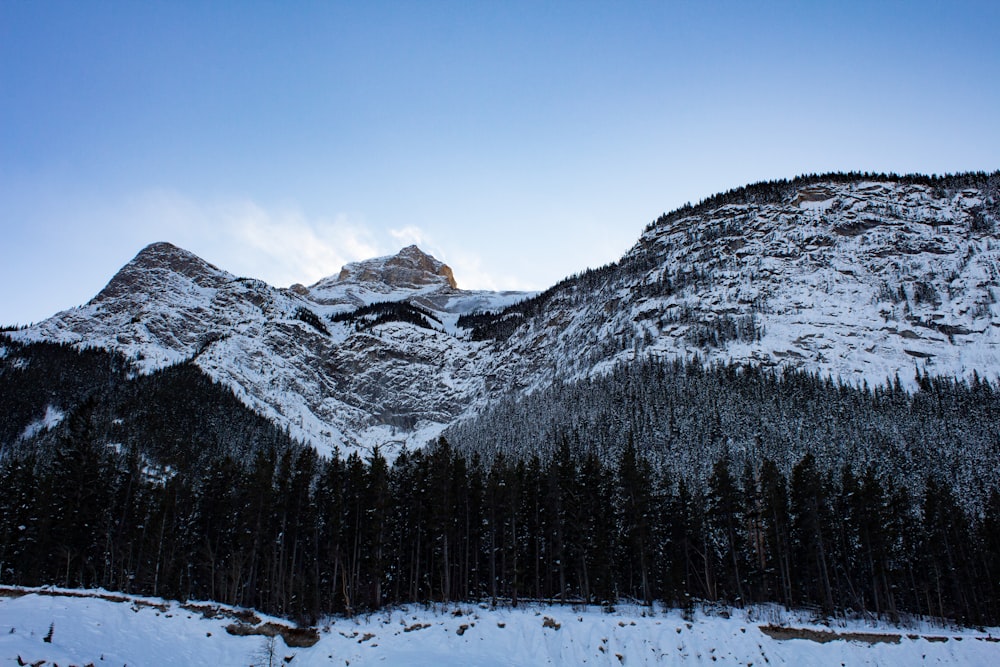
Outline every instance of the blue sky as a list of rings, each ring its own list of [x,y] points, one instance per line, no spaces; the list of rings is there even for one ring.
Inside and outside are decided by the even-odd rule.
[[[88,300],[146,243],[167,239],[226,269],[283,286],[336,273],[345,262],[396,251],[414,241],[452,266],[463,288],[541,289],[579,270],[615,260],[636,241],[644,225],[664,211],[744,183],[811,172],[859,170],[934,173],[1000,169],[1000,3],[992,2],[296,2],[0,2],[0,324],[27,323]]]

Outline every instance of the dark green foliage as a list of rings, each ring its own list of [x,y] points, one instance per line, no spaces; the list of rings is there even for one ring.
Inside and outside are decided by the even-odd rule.
[[[821,474],[810,454],[799,461],[788,480],[769,459],[736,479],[727,460],[717,459],[705,493],[690,493],[684,479],[669,483],[628,443],[617,466],[602,465],[592,454],[579,459],[563,444],[548,462],[496,458],[488,468],[455,452],[445,440],[425,451],[404,452],[392,467],[376,452],[369,458],[320,460],[312,450],[294,446],[277,452],[259,451],[249,462],[219,457],[198,476],[175,475],[164,483],[141,473],[132,453],[96,448],[84,410],[79,411],[55,458],[47,462],[9,457],[1,464],[0,575],[5,583],[92,586],[167,597],[213,599],[312,622],[330,612],[356,613],[402,602],[539,599],[610,604],[620,599],[659,600],[687,607],[694,598],[733,604],[775,601],[834,610],[864,609],[892,616],[905,612],[939,615],[971,623],[995,623],[1000,617],[995,578],[1000,556],[996,533],[997,493],[991,496],[985,518],[966,515],[946,488],[929,478],[919,507],[869,474],[844,469],[838,478]]]
[[[755,469],[763,458],[771,458],[786,477],[805,454],[811,452],[822,474],[837,473],[845,466],[865,472],[870,466],[878,479],[892,478],[914,495],[921,493],[924,478],[933,471],[953,487],[966,511],[979,512],[989,490],[1000,485],[997,469],[980,463],[1000,456],[1000,423],[994,417],[1000,410],[1000,396],[993,385],[975,377],[971,383],[920,375],[917,392],[909,394],[899,386],[871,388],[849,386],[806,373],[769,371],[753,367],[704,366],[696,359],[689,363],[648,360],[618,366],[607,374],[568,383],[557,383],[518,399],[500,401],[474,419],[454,425],[444,433],[456,448],[486,457],[500,448],[509,456],[522,457],[537,452],[544,459],[553,454],[553,445],[566,440],[576,455],[592,451],[605,461],[616,461],[630,439],[658,471],[670,477],[690,479],[693,488],[707,488],[714,461],[728,456],[734,478],[748,467]]]
[[[914,300],[917,304],[926,303],[936,307],[941,304],[941,299],[933,285],[923,281],[914,282],[913,289]]]
[[[1000,203],[996,203],[993,208],[993,216],[983,208],[977,208],[971,212],[970,226],[969,229],[972,234],[993,234],[996,228],[996,220],[995,215],[1000,212]]]
[[[499,311],[480,311],[461,315],[457,323],[460,327],[471,330],[472,340],[507,340],[524,321],[524,314],[516,310],[507,309]]]
[[[136,375],[122,357],[99,350],[79,350],[66,346],[44,343],[25,345],[5,342],[9,352],[0,362],[0,455],[25,449],[45,458],[55,456],[81,409],[88,412],[86,419],[93,441],[136,452],[146,463],[160,470],[168,468],[185,473],[202,468],[217,458],[227,455],[240,458],[252,456],[256,450],[288,446],[291,438],[267,420],[248,409],[227,387],[215,383],[193,364],[186,363],[168,367],[148,375]],[[48,408],[64,416],[51,430],[40,425]]]
[[[588,294],[596,291],[615,275],[619,265],[615,262],[596,269],[590,269],[564,279],[540,294],[495,312],[478,312],[462,315],[458,320],[458,326],[471,330],[473,340],[504,340],[510,337],[517,328],[529,320],[545,312],[547,306],[556,298],[568,293]]]
[[[620,537],[619,543],[620,549],[617,558],[620,580],[623,585],[622,592],[628,597],[650,602],[653,598],[652,566],[654,558],[654,546],[653,529],[654,515],[652,475],[648,461],[638,456],[633,444],[629,442],[624,449],[617,471],[617,533]]]
[[[111,391],[114,384],[126,375],[128,363],[123,357],[100,350],[85,349],[81,350],[65,345],[38,343],[26,346],[11,342],[0,336],[0,344],[7,348],[7,354],[0,361],[0,452],[14,444],[31,424],[44,418],[47,405],[66,413],[68,407],[83,401],[86,397]]]
[[[320,333],[328,336],[329,332],[326,326],[318,315],[311,310],[300,306],[295,313],[296,318],[310,325]]]
[[[740,602],[746,598],[745,585],[750,566],[746,561],[748,542],[746,531],[749,526],[746,507],[727,463],[721,459],[715,465],[710,479],[706,499],[706,540],[708,566],[706,570],[711,575],[708,583],[714,597]]]
[[[707,322],[694,324],[687,332],[685,339],[689,344],[703,349],[724,347],[728,342],[735,341],[751,342],[760,340],[762,332],[753,315],[739,316],[724,315]]]
[[[369,329],[388,322],[405,322],[424,328],[433,329],[432,321],[441,327],[441,322],[427,310],[407,301],[377,302],[346,313],[340,313],[330,316],[331,322],[347,322],[354,323],[359,330]]]
[[[817,601],[827,613],[834,609],[833,589],[831,579],[833,555],[830,531],[833,525],[830,498],[813,456],[808,454],[793,468],[790,485],[790,506],[792,559],[796,566],[799,585],[795,594],[797,599]]]

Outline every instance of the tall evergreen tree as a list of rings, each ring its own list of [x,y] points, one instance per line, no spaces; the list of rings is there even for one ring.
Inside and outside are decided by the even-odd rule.
[[[630,441],[623,450],[618,470],[618,518],[621,554],[619,560],[625,594],[648,603],[652,603],[653,595],[651,572],[654,549],[652,523],[653,496],[651,467],[646,460],[639,456]]]
[[[746,599],[744,592],[744,579],[749,567],[745,560],[748,551],[745,530],[746,517],[741,495],[731,474],[726,460],[720,458],[713,468],[706,500],[708,535],[706,541],[711,550],[710,560],[713,579],[717,584],[714,598],[736,603],[744,603]]]
[[[791,536],[793,559],[793,572],[798,580],[799,601],[818,604],[828,611],[834,610],[834,603],[829,556],[831,549],[831,540],[828,533],[830,522],[827,488],[818,470],[813,456],[808,452],[792,471],[790,490]]]

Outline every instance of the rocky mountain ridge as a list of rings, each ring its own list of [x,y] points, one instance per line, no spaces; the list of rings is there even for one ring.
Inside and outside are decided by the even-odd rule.
[[[139,252],[91,302],[9,335],[19,341],[49,341],[119,350],[144,374],[183,361],[192,361],[213,379],[230,387],[245,404],[325,454],[380,447],[390,456],[402,446],[420,446],[449,425],[512,393],[531,392],[557,381],[583,378],[644,357],[693,359],[812,371],[856,384],[913,383],[916,371],[943,376],[997,378],[1000,373],[1000,240],[998,236],[1000,173],[943,178],[833,175],[751,186],[660,217],[619,262],[566,279],[540,295],[460,291],[450,268],[411,245],[395,256],[355,263],[309,287],[274,288],[258,280],[236,277],[170,244],[156,243]]]
[[[647,228],[637,244],[617,263],[565,282],[537,298],[545,301],[519,310],[544,310],[549,317],[527,316],[505,341],[509,365],[521,377],[544,358],[553,356],[571,361],[552,376],[577,377],[642,356],[693,359],[806,370],[854,384],[880,385],[899,377],[905,386],[914,387],[916,370],[934,375],[996,378],[1000,369],[1000,313],[997,175],[980,187],[944,187],[904,181],[852,179],[842,182],[818,179],[776,187],[768,201],[749,201],[754,190],[728,201],[664,215]],[[501,317],[521,317],[516,308]]]

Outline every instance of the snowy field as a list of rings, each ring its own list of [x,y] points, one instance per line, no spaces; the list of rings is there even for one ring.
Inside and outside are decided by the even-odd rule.
[[[507,667],[537,665],[742,665],[748,667],[768,665],[1000,665],[1000,628],[957,629],[916,622],[905,628],[860,621],[812,623],[807,616],[769,607],[740,610],[697,611],[689,621],[679,612],[622,605],[609,614],[597,608],[538,606],[492,609],[485,605],[411,606],[348,619],[328,619],[319,626],[319,640],[309,647],[289,647],[281,637],[233,636],[226,627],[259,628],[268,623],[287,626],[286,622],[201,603],[186,604],[91,591],[19,590],[0,589],[0,664],[143,666],[208,665],[215,667],[258,665],[339,665],[486,666]]]

